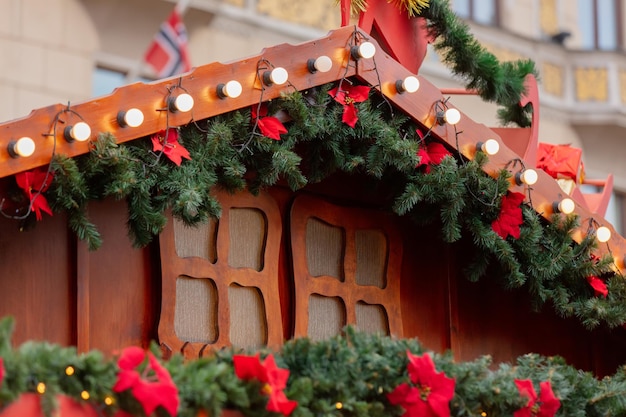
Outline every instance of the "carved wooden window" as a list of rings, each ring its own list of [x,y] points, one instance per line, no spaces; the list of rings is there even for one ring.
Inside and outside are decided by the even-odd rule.
[[[191,228],[172,218],[160,238],[162,277],[162,302],[159,338],[164,349],[174,352],[181,351],[188,357],[202,356],[204,349],[231,346],[253,348],[267,345],[276,346],[282,344],[283,336],[277,275],[282,223],[277,205],[269,195],[263,193],[256,197],[246,192],[233,196],[222,192],[218,196],[223,212],[219,221],[212,220],[208,224]]]
[[[347,324],[355,325],[359,330],[402,336],[402,326],[400,304],[400,274],[402,251],[401,239],[390,214],[381,212],[350,207],[340,207],[309,196],[299,196],[292,206],[290,222],[295,294],[295,336],[308,336],[316,340],[337,334]]]

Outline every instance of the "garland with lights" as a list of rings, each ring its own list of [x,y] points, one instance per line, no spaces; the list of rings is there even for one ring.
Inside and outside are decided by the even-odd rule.
[[[626,323],[626,283],[614,271],[610,255],[600,259],[592,253],[597,246],[594,233],[588,233],[581,243],[575,244],[570,235],[578,225],[577,217],[557,215],[547,223],[530,207],[520,203],[524,198],[509,192],[511,172],[504,168],[494,180],[480,169],[488,157],[480,151],[472,162],[452,153],[423,132],[407,117],[394,111],[380,94],[347,78],[338,83],[291,94],[253,108],[236,111],[150,137],[119,145],[110,134],[100,134],[88,155],[73,159],[57,155],[52,162],[54,180],[39,198],[46,196],[53,211],[68,211],[70,227],[95,250],[101,242],[99,234],[85,214],[88,200],[111,197],[127,201],[129,234],[136,246],[146,246],[166,225],[165,211],[170,209],[175,217],[192,226],[220,216],[220,207],[209,191],[217,186],[233,191],[248,189],[253,194],[282,180],[293,190],[325,179],[337,172],[358,175],[381,192],[380,207],[411,218],[419,224],[435,222],[440,225],[442,241],[453,243],[465,237],[473,242],[474,260],[466,265],[465,273],[469,280],[479,280],[491,268],[495,268],[489,275],[501,277],[502,287],[527,289],[537,309],[548,301],[562,317],[578,317],[588,329],[603,324],[613,327]]]
[[[148,415],[192,417],[205,415],[220,416],[224,410],[237,410],[248,416],[277,416],[309,417],[321,415],[398,416],[416,417],[529,415],[556,416],[623,415],[626,411],[626,371],[622,367],[614,374],[599,380],[566,364],[561,358],[530,354],[519,357],[515,364],[501,364],[495,369],[487,356],[468,362],[454,362],[451,355],[428,352],[414,339],[397,339],[360,333],[346,327],[345,335],[317,342],[304,338],[288,341],[280,350],[244,353],[226,350],[192,361],[185,361],[178,355],[165,362],[158,359],[157,346],[150,352],[134,347],[124,349],[117,358],[106,358],[96,350],[78,355],[74,349],[38,342],[28,342],[15,349],[10,348],[11,319],[0,320],[0,414],[14,415],[38,409],[49,415],[58,409],[77,415],[144,416]]]

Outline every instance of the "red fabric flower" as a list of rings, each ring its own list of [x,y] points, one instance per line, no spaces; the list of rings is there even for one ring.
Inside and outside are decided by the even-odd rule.
[[[560,407],[560,400],[555,396],[549,381],[540,382],[540,395],[538,399],[533,384],[531,380],[514,380],[515,383],[521,396],[529,398],[526,406],[514,412],[514,417],[553,417]]]
[[[46,199],[43,194],[49,187],[53,180],[53,172],[46,169],[39,168],[32,170],[16,174],[15,177],[17,185],[24,191],[28,198],[31,210],[35,212],[37,220],[41,220],[42,216],[41,212],[43,211],[52,216],[52,211]]]
[[[289,375],[289,370],[278,368],[272,355],[268,355],[262,363],[260,360],[260,353],[253,356],[239,355],[233,355],[234,368],[236,375],[241,379],[247,380],[252,379],[256,379],[262,383],[262,392],[270,397],[266,408],[268,411],[279,412],[284,415],[288,415],[294,410],[297,405],[296,401],[288,400],[283,391],[286,387],[287,382]]]
[[[151,415],[158,406],[162,406],[170,415],[176,416],[179,400],[178,391],[169,373],[158,361],[153,354],[138,347],[129,347],[124,349],[118,361],[118,365],[120,369],[117,380],[113,388],[113,392],[121,392],[130,389],[133,396],[142,406],[147,416]],[[138,368],[145,364],[140,373]],[[148,364],[144,363],[148,355]]]
[[[347,83],[341,86],[340,90],[338,86],[328,92],[334,99],[334,100],[343,105],[343,110],[342,121],[351,127],[354,128],[358,119],[358,111],[354,104],[362,102],[368,99],[370,90],[370,86],[353,86]]]
[[[404,415],[408,417],[450,417],[449,401],[454,397],[455,380],[446,376],[443,372],[436,372],[434,364],[428,352],[422,356],[415,356],[407,351],[409,362],[407,368],[412,385],[404,383],[395,388],[392,393],[387,394],[387,398],[392,404],[401,406],[406,410]]]
[[[173,128],[168,128],[167,135],[164,129],[155,134],[151,137],[154,152],[161,151],[173,162],[179,167],[183,158],[191,160],[190,154],[185,147],[178,142],[179,134],[177,129]]]
[[[267,116],[267,106],[263,103],[259,110],[259,115],[257,115],[257,106],[253,106],[251,112],[252,120],[257,122],[257,124],[262,135],[275,140],[280,140],[280,134],[284,134],[288,132],[284,125],[280,121],[279,119],[273,116]]]
[[[509,192],[502,197],[500,214],[497,219],[492,222],[492,228],[498,235],[504,239],[510,235],[516,239],[519,239],[520,235],[520,227],[523,222],[522,210],[520,206],[526,196],[518,192]]]
[[[601,279],[595,276],[588,276],[587,279],[588,282],[594,290],[594,295],[597,296],[603,296],[605,299],[608,295],[608,289],[605,282]]]
[[[421,146],[417,154],[421,159],[416,167],[424,166],[424,172],[429,173],[432,165],[439,165],[445,157],[452,154],[441,144],[437,142],[432,142],[422,147]]]

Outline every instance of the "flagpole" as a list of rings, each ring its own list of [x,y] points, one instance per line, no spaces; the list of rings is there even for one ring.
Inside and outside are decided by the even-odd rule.
[[[126,75],[125,80],[125,84],[130,84],[138,79],[144,64],[143,56],[132,69],[130,69]],[[178,0],[175,6],[175,9],[182,18],[191,3],[192,0]]]

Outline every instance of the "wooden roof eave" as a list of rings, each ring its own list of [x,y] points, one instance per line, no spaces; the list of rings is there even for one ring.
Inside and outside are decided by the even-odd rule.
[[[490,158],[484,168],[488,175],[494,175],[514,159],[522,157],[505,145],[502,140],[494,131],[462,114],[461,121],[455,127],[435,124],[435,103],[445,99],[441,91],[426,79],[419,75],[420,89],[414,94],[399,94],[395,87],[396,81],[413,74],[382,50],[375,40],[356,27],[342,27],[319,39],[296,45],[284,44],[264,49],[259,55],[228,63],[212,63],[198,67],[185,74],[149,83],[137,83],[121,87],[109,95],[70,105],[57,104],[32,111],[28,116],[0,124],[0,178],[48,164],[54,152],[73,157],[89,152],[89,142],[68,142],[63,139],[63,126],[81,119],[89,124],[93,132],[110,132],[121,143],[152,135],[168,126],[178,126],[205,119],[275,98],[294,89],[300,91],[353,76],[378,89],[396,107],[427,128],[433,126],[431,134],[454,148],[469,159],[473,158],[477,143],[492,138],[500,142],[500,151]],[[592,218],[612,231],[611,240],[599,248],[600,254],[612,253],[616,260],[616,265],[623,269],[626,252],[626,242],[609,223],[577,203],[575,213],[580,217],[582,226],[573,235],[574,241],[580,241],[586,232],[586,221]],[[565,197],[557,182],[542,170],[538,170],[539,180],[532,189],[532,207],[548,221],[553,213],[553,203]],[[195,105],[190,113],[165,112],[167,96],[179,89],[188,91],[194,97]],[[262,87],[257,75],[259,67],[284,67],[289,73],[289,83],[279,86]],[[9,142],[27,135],[35,140],[37,147],[33,155],[26,158],[13,158],[7,151]],[[121,128],[117,122],[117,112],[134,107],[142,109],[145,119],[141,126],[134,128]],[[361,40],[367,40],[377,46],[375,58],[355,61],[350,58],[350,48]],[[237,99],[222,99],[217,96],[216,86],[234,79],[241,83],[243,91]],[[326,54],[333,60],[333,68],[328,72],[309,73],[306,60]],[[524,188],[511,183],[511,191],[524,192]],[[59,115],[61,120],[53,137],[55,120]],[[455,107],[448,100],[447,107]]]

